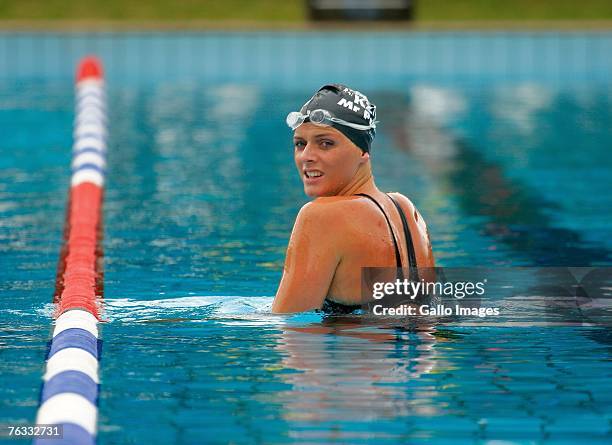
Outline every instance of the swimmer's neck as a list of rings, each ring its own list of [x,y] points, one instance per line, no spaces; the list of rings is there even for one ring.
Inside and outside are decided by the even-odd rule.
[[[337,196],[350,196],[361,193],[366,194],[373,194],[379,191],[374,182],[374,178],[369,168],[360,168],[351,182],[341,189],[337,194]]]

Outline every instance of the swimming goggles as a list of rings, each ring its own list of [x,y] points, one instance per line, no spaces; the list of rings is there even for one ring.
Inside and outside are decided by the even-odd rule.
[[[359,130],[370,130],[376,128],[376,121],[369,125],[363,125],[349,122],[334,116],[327,110],[321,109],[317,109],[308,111],[306,115],[296,111],[289,113],[286,118],[286,122],[289,127],[294,130],[304,123],[307,118],[312,123],[319,126],[330,126],[335,123]]]

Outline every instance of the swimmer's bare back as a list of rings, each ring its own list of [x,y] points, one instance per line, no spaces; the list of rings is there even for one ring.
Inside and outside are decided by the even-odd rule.
[[[318,198],[305,205],[299,212],[289,241],[283,274],[271,311],[277,313],[301,312],[320,308],[326,298],[344,304],[361,304],[361,268],[366,267],[396,267],[396,259],[393,239],[384,216],[379,208],[370,199],[360,196],[332,196]],[[410,200],[399,193],[390,193],[392,197],[399,203],[406,216],[414,247],[418,267],[434,267],[434,260],[429,236],[425,222]],[[382,207],[389,220],[400,251],[401,263],[406,267],[409,263],[406,241],[400,216],[390,197],[376,189],[369,193]]]

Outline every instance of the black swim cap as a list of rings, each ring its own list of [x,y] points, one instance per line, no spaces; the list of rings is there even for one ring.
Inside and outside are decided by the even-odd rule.
[[[300,111],[303,115],[311,111],[318,109],[327,110],[334,116],[345,121],[356,124],[367,126],[374,126],[376,117],[376,106],[368,101],[367,97],[363,94],[344,85],[338,84],[330,84],[322,86],[309,101],[304,104]],[[332,126],[349,138],[358,147],[365,152],[369,152],[375,136],[375,128],[371,128],[367,130],[360,130],[337,123],[333,123]]]

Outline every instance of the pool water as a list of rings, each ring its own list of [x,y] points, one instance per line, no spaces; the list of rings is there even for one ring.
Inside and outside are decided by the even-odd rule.
[[[307,201],[293,166],[290,134],[284,123],[285,114],[301,105],[319,84],[282,88],[260,85],[245,73],[243,82],[110,82],[109,87],[110,135],[104,217],[104,315],[98,443],[246,443],[609,443],[612,418],[611,337],[607,325],[516,324],[512,310],[500,321],[471,326],[449,322],[407,328],[366,322],[358,317],[336,318],[313,313],[274,317],[269,310],[281,274],[286,245],[297,211]],[[379,88],[374,80],[356,86],[378,105],[380,129],[373,151],[374,174],[381,189],[401,191],[412,199],[428,223],[438,265],[447,267],[574,266],[612,266],[610,168],[612,161],[612,84],[604,82],[544,82],[540,79],[475,82],[435,82],[422,77]],[[71,81],[17,76],[0,82],[0,360],[0,424],[31,423],[35,417],[52,312],[51,300],[62,233],[69,175],[73,97]]]

